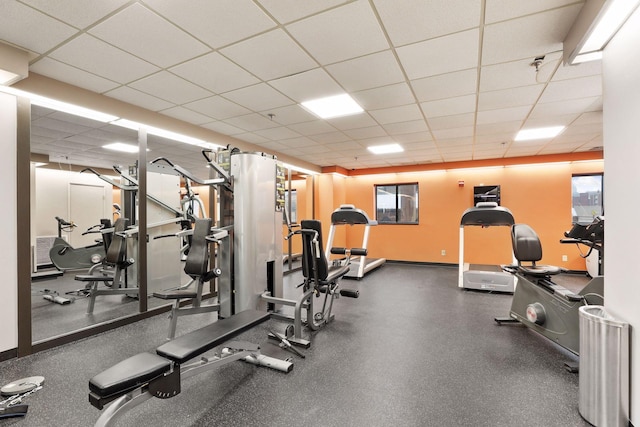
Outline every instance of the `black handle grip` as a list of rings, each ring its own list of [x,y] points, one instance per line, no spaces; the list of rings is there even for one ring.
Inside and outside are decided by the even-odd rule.
[[[343,247],[332,247],[330,251],[331,254],[340,255],[345,255],[347,250]]]
[[[350,254],[351,253],[352,255],[361,256],[366,256],[368,252],[367,249],[363,248],[351,248]]]
[[[340,291],[340,295],[345,297],[354,298],[358,298],[359,296],[359,291],[357,290],[345,289],[341,289]]]

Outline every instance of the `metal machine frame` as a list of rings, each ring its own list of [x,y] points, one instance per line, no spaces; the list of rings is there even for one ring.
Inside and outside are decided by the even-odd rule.
[[[512,274],[505,272],[498,266],[480,266],[473,268],[468,264],[464,264],[464,226],[479,226],[483,227],[496,226],[507,226],[511,227],[515,222],[514,218],[510,210],[504,207],[500,207],[494,202],[480,202],[474,207],[468,209],[463,213],[460,224],[459,241],[459,262],[458,287],[469,289],[497,292],[514,293],[515,285],[516,280]],[[515,258],[512,259],[515,264]]]
[[[335,236],[336,227],[342,225],[365,225],[363,240],[361,248],[366,250],[367,248],[370,230],[371,226],[376,226],[378,222],[369,218],[365,211],[357,208],[353,205],[347,204],[343,204],[331,214],[331,225],[325,251],[325,256],[329,259],[333,245],[333,240]],[[350,262],[352,269],[343,277],[348,278],[362,279],[365,274],[381,266],[386,262],[386,258],[367,258],[365,254],[351,257]]]

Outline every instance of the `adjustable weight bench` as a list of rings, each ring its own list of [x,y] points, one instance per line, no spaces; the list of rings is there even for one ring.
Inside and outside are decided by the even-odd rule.
[[[259,345],[241,341],[228,342],[233,338],[270,318],[270,313],[252,310],[247,310],[181,336],[158,347],[155,354],[146,352],[135,355],[117,364],[95,376],[89,381],[89,401],[95,407],[101,410],[108,404],[112,404],[102,413],[95,426],[110,426],[121,414],[153,397],[165,399],[179,395],[181,378],[186,378],[240,359],[250,363],[275,369],[288,373],[294,368],[290,361],[278,359],[260,354]],[[184,364],[223,343],[227,344],[220,354],[209,358],[204,357],[189,364]]]

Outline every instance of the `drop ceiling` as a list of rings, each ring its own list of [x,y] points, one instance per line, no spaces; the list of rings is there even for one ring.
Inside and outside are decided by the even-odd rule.
[[[260,151],[285,154],[317,166],[337,166],[355,169],[601,150],[602,144],[602,94],[600,61],[567,67],[562,64],[562,42],[585,1],[557,0],[518,1],[506,0],[358,0],[354,1],[244,0],[199,0],[91,1],[10,0],[0,3],[0,40],[30,52],[30,72],[40,74],[253,144]],[[135,134],[116,126],[92,123],[40,107],[34,111],[32,151],[99,167],[119,160],[101,148],[107,140],[136,141]],[[347,92],[366,110],[361,114],[327,120],[318,119],[299,105],[301,101]],[[202,158],[195,148],[159,139],[149,143],[151,151],[187,162]],[[564,133],[548,140],[514,142],[515,133],[522,128],[566,125]],[[372,155],[365,147],[396,142],[405,149],[400,154]],[[536,72],[532,62],[543,55],[544,59]]]

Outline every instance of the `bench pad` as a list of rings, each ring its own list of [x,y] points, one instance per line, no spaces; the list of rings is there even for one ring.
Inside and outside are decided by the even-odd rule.
[[[186,289],[181,290],[174,290],[154,292],[152,296],[163,299],[185,299],[190,298],[192,299],[197,297],[197,292]]]
[[[136,388],[169,371],[172,365],[170,361],[154,354],[144,352],[131,357],[94,376],[89,382],[90,391],[102,398],[117,394],[121,394]]]
[[[270,313],[261,311],[251,310],[245,310],[228,318],[222,319],[204,327],[181,336],[158,347],[156,351],[158,355],[171,360],[179,364],[183,363],[220,345],[247,330],[269,319]]]

